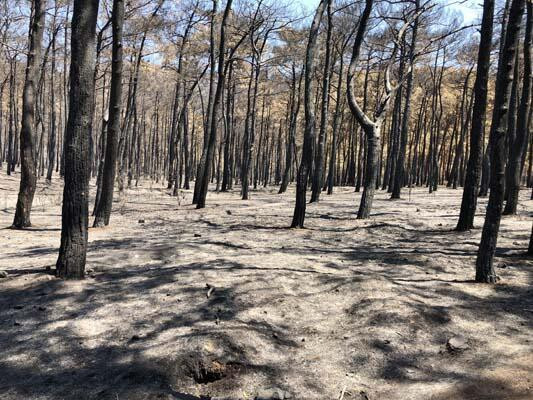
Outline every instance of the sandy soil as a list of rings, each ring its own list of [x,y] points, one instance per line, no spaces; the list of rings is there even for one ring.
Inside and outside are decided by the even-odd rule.
[[[252,201],[242,202],[237,191],[223,194],[209,193],[208,208],[198,211],[190,205],[191,191],[182,192],[178,200],[158,185],[147,182],[116,201],[110,228],[91,229],[86,281],[64,282],[45,272],[46,267],[54,267],[59,243],[61,188],[57,180],[49,187],[39,183],[32,218],[34,227],[26,231],[0,229],[0,268],[10,274],[0,281],[0,399],[190,399],[223,396],[233,399],[253,399],[262,389],[277,388],[291,394],[293,399],[339,399],[344,388],[343,399],[514,399],[533,399],[533,261],[523,255],[529,239],[533,203],[524,192],[518,216],[503,219],[496,262],[502,283],[492,286],[472,283],[480,230],[460,234],[454,232],[461,192],[441,188],[431,196],[422,188],[404,192],[405,200],[391,201],[383,191],[378,194],[370,220],[355,220],[359,196],[350,188],[338,188],[333,196],[323,195],[320,204],[309,205],[305,230],[290,230],[294,191],[278,196],[274,188],[252,192]],[[19,174],[11,178],[0,172],[0,227],[10,226],[13,217]],[[457,336],[464,338],[466,350],[450,351],[446,341]],[[486,199],[482,199],[476,223],[480,227]],[[219,380],[197,384],[200,375]],[[207,364],[211,375],[202,370]]]

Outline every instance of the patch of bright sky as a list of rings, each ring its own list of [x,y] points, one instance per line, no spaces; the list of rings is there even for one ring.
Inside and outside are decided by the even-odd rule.
[[[480,0],[442,0],[438,2],[442,4],[451,11],[455,11],[460,13],[463,15],[464,23],[474,23],[480,19],[482,11],[482,7]],[[296,3],[300,3],[308,12],[311,12],[318,6],[319,0],[296,0]],[[462,4],[457,4],[460,2]]]

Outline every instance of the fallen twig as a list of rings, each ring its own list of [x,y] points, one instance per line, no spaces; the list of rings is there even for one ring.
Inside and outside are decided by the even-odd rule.
[[[345,384],[341,392],[340,396],[338,400],[343,400],[347,387]]]
[[[208,290],[206,294],[206,297],[209,298],[214,291],[215,289],[215,287],[207,283],[206,282],[206,287]]]

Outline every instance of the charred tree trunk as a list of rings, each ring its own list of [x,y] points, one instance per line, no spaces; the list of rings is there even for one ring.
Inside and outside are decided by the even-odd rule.
[[[344,68],[344,60],[343,56],[347,41],[345,41],[340,51],[339,57],[340,61],[337,86],[335,110],[333,120],[332,138],[331,145],[331,151],[329,163],[329,169],[327,183],[327,194],[329,195],[333,194],[333,186],[335,185],[337,156],[338,134],[340,126],[341,118],[342,90],[342,84]]]
[[[122,105],[122,80],[123,58],[123,48],[122,44],[124,13],[124,0],[113,0],[112,23],[113,36],[112,55],[112,73],[110,93],[106,142],[101,194],[95,213],[94,227],[108,226],[112,208],[118,148],[118,143],[120,132],[120,121]]]
[[[503,214],[508,215],[516,214],[517,208],[521,174],[522,170],[522,159],[527,147],[529,109],[531,106],[531,89],[532,83],[531,60],[531,49],[533,16],[533,5],[529,0],[527,3],[527,16],[526,31],[523,50],[524,58],[524,73],[521,97],[518,114],[515,138],[511,147],[508,168],[508,174],[507,187],[508,195],[506,205]],[[519,78],[516,75],[515,79]]]
[[[494,283],[498,280],[493,267],[493,259],[496,248],[504,197],[505,171],[505,134],[508,127],[509,107],[514,67],[525,0],[513,0],[509,12],[509,19],[501,61],[496,80],[495,101],[490,135],[491,165],[490,193],[484,225],[476,262],[476,282]]]
[[[94,110],[94,82],[93,78],[95,65],[95,39],[99,0],[75,0],[72,24],[69,112],[65,150],[65,181],[63,197],[61,243],[58,259],[56,265],[58,277],[69,279],[82,279],[84,275],[86,258],[88,234],[88,211],[90,170],[89,163],[89,140],[91,123]]]
[[[300,98],[301,84],[303,75],[300,75],[297,86],[296,81],[296,68],[293,62],[292,69],[291,100],[290,101],[290,114],[289,118],[288,135],[286,146],[286,154],[285,167],[280,188],[278,193],[281,194],[287,190],[291,176],[291,170],[293,162],[293,156],[295,152],[295,138],[297,122],[297,118],[300,107]]]
[[[224,150],[224,154],[223,173],[221,191],[225,192],[229,189],[231,177],[230,176],[230,158],[233,133],[233,108],[235,92],[235,84],[232,79],[233,73],[233,62],[229,62],[227,91],[225,107],[225,127]]]
[[[228,0],[226,5],[221,24],[220,30],[218,56],[218,76],[213,101],[212,110],[212,114],[209,120],[209,133],[207,137],[207,143],[203,143],[206,150],[206,161],[203,170],[197,170],[203,173],[203,176],[197,176],[200,185],[198,189],[197,205],[197,209],[204,208],[207,194],[211,164],[213,162],[217,136],[218,111],[223,90],[225,78],[225,42],[226,40],[225,33],[227,21],[231,10],[232,0]],[[214,0],[214,9],[216,9],[216,0]]]
[[[254,138],[255,136],[255,117],[258,82],[258,75],[257,71],[259,67],[254,67],[254,64],[258,63],[255,52],[252,55],[252,66],[249,79],[247,93],[247,110],[245,120],[244,137],[241,172],[241,185],[242,199],[246,201],[249,197],[249,188],[250,174],[252,159]],[[253,30],[251,34],[253,39]]]
[[[37,175],[35,157],[35,145],[34,141],[35,133],[35,122],[37,82],[39,78],[39,68],[41,63],[42,43],[44,29],[46,8],[43,0],[34,0],[33,5],[33,17],[31,21],[29,39],[29,51],[27,59],[26,75],[23,93],[23,106],[22,123],[20,137],[21,177],[15,216],[14,218],[13,227],[19,229],[31,226],[30,214],[36,187]]]
[[[466,76],[463,88],[463,93],[459,110],[460,116],[459,137],[455,150],[455,154],[452,166],[448,180],[448,185],[456,189],[458,181],[460,181],[460,165],[462,161],[464,150],[465,133],[469,126],[471,111],[467,98],[469,78],[472,70],[470,68]],[[464,116],[466,111],[466,117]],[[450,148],[450,154],[451,152],[451,146]]]
[[[11,175],[11,173],[15,168],[15,152],[16,152],[14,140],[15,138],[15,128],[14,124],[15,116],[15,98],[16,76],[16,61],[14,58],[10,60],[9,97],[9,117],[8,138],[7,143],[8,147],[7,154],[7,175]]]
[[[381,125],[383,120],[384,113],[382,113],[378,120],[374,122],[367,117],[356,102],[353,91],[352,82],[354,78],[356,65],[359,58],[360,51],[369,17],[373,6],[373,0],[366,0],[365,7],[360,19],[347,76],[348,101],[352,113],[362,127],[365,133],[367,141],[367,157],[365,171],[365,180],[363,193],[358,213],[358,218],[362,219],[367,218],[370,212],[374,195],[377,180]],[[389,92],[387,95],[387,104],[391,101]]]
[[[401,194],[401,189],[405,183],[405,173],[406,169],[405,162],[406,155],[411,105],[411,100],[413,89],[415,53],[418,29],[418,18],[416,18],[414,22],[411,38],[411,42],[409,52],[409,62],[405,99],[405,103],[401,125],[399,151],[391,198],[395,199],[399,199]],[[420,0],[416,0],[416,12],[420,7]]]
[[[207,108],[206,112],[204,112],[205,117],[203,126],[204,130],[202,152],[197,167],[195,178],[195,183],[192,203],[197,205],[201,196],[204,176],[209,176],[208,149],[208,145],[210,134],[210,130],[215,90],[216,81],[215,83],[216,61],[215,39],[216,17],[218,4],[218,0],[213,0],[213,6],[211,15],[210,30],[210,61],[209,92]],[[204,109],[201,91],[200,96],[202,103],[202,110]],[[207,181],[205,184],[208,185]]]
[[[57,1],[56,3],[52,26],[53,35],[51,45],[52,56],[50,78],[50,108],[51,106],[50,115],[50,131],[48,143],[48,159],[47,174],[46,178],[47,182],[51,182],[55,161],[56,154],[55,147],[56,149],[57,123],[56,105],[55,96],[55,81],[56,59],[56,36],[57,30],[56,25],[56,21],[58,9]]]
[[[331,57],[332,16],[331,0],[327,0],[327,36],[325,45],[326,49],[322,86],[322,93],[321,116],[320,127],[318,141],[318,147],[316,152],[314,173],[312,185],[312,193],[310,202],[318,202],[323,185],[324,168],[325,160],[326,132],[328,124],[329,110],[330,69]]]
[[[315,61],[315,53],[320,23],[328,0],[321,0],[317,8],[309,33],[306,53],[305,64],[304,97],[305,124],[304,133],[304,139],[301,162],[298,170],[295,207],[291,227],[294,228],[298,227],[303,229],[305,217],[307,184],[313,160],[313,151],[315,140],[315,120],[314,105],[312,104],[313,88],[313,76]]]
[[[390,79],[392,66],[395,60],[398,50],[398,46],[403,40],[404,35],[407,28],[412,21],[407,21],[399,30],[395,39],[395,45],[388,63],[385,70],[385,94],[379,103],[375,115],[375,120],[371,120],[361,108],[357,102],[353,89],[353,83],[355,76],[355,70],[369,17],[373,6],[373,0],[366,0],[364,10],[360,19],[347,76],[347,95],[350,108],[352,114],[365,132],[366,136],[367,148],[364,189],[358,212],[358,219],[368,218],[371,209],[378,178],[381,141],[381,128],[385,121],[386,115],[390,105],[390,101],[395,95],[399,85],[393,87]],[[420,11],[414,13],[414,18],[419,17]]]

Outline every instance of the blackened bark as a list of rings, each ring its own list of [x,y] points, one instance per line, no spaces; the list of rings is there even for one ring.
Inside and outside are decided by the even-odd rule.
[[[218,56],[218,76],[213,101],[211,118],[209,120],[209,133],[207,139],[207,143],[203,145],[206,149],[206,162],[202,172],[204,176],[196,176],[201,185],[198,187],[197,209],[204,208],[206,199],[210,172],[210,167],[214,159],[214,153],[216,145],[217,133],[218,114],[221,97],[223,92],[225,77],[225,42],[226,40],[225,33],[227,21],[231,10],[232,0],[228,0],[226,5],[221,24],[220,30]],[[215,1],[214,9],[216,9],[216,0]]]
[[[178,128],[177,126],[179,101],[181,80],[180,71],[182,56],[180,52],[180,59],[178,65],[177,81],[175,86],[174,95],[173,105],[172,110],[172,123],[170,132],[169,145],[168,168],[168,177],[167,189],[172,189],[172,186],[176,178],[175,175],[175,168],[177,145],[178,147],[177,138],[177,134]]]
[[[208,66],[206,66],[201,74],[197,76],[190,88],[186,88],[186,92],[183,98],[183,102],[177,123],[178,129],[178,138],[183,138],[183,149],[184,155],[182,159],[185,171],[187,171],[187,165],[189,161],[188,148],[188,120],[187,115],[190,101],[193,95],[195,89],[198,83],[204,75]],[[174,183],[173,196],[177,196],[180,185],[180,180],[182,173],[178,171],[178,163],[175,164]],[[189,189],[188,172],[185,172],[185,189]]]
[[[388,167],[386,168],[385,175],[383,180],[382,189],[390,193],[392,192],[399,150],[402,118],[401,114],[403,94],[403,88],[401,85],[395,95],[394,104],[391,121],[391,127],[389,132],[391,145],[389,147],[387,162]],[[400,63],[398,71],[398,76],[400,80],[403,80],[405,65],[405,58],[403,55],[404,42],[401,45],[402,50],[400,56]]]
[[[11,172],[14,171],[15,165],[15,154],[14,144],[15,130],[14,126],[15,100],[16,74],[16,61],[14,57],[10,62],[9,93],[9,123],[7,144],[8,148],[7,155],[7,175],[11,175]]]
[[[342,87],[344,60],[343,56],[347,41],[345,41],[341,49],[339,58],[340,58],[339,72],[337,85],[335,111],[333,119],[333,123],[331,147],[327,185],[327,194],[330,195],[333,193],[333,187],[336,182],[336,173],[335,175],[337,156],[338,132],[340,127],[341,117],[342,91]]]
[[[279,122],[277,142],[276,154],[276,158],[275,175],[274,182],[277,186],[280,183],[281,179],[282,154],[283,150],[282,149],[282,133],[283,121],[281,118]]]
[[[307,184],[313,160],[313,151],[315,140],[315,116],[314,107],[312,99],[313,93],[313,77],[315,61],[315,55],[318,33],[321,20],[323,15],[327,0],[321,0],[318,6],[310,29],[307,46],[305,64],[304,91],[304,103],[305,119],[304,138],[301,162],[298,170],[295,207],[291,227],[294,228],[298,227],[303,229],[305,217]]]
[[[355,73],[355,69],[359,56],[363,39],[373,5],[373,0],[366,0],[364,9],[360,19],[353,47],[352,56],[348,70],[347,84],[348,92],[348,104],[353,115],[362,127],[366,134],[367,152],[365,174],[365,181],[357,218],[367,218],[372,207],[372,202],[376,188],[379,153],[381,122],[379,124],[369,119],[359,107],[355,100],[355,96],[353,92],[352,83]]]
[[[409,52],[409,65],[405,97],[405,104],[404,108],[400,134],[400,140],[398,158],[396,165],[396,171],[394,179],[391,199],[399,199],[401,195],[401,189],[406,181],[405,176],[405,165],[406,151],[408,135],[410,115],[411,105],[411,99],[413,90],[415,53],[418,29],[418,25],[419,18],[416,18],[414,22],[411,38],[411,42]],[[416,0],[416,10],[417,12],[420,6],[420,0]]]
[[[185,125],[183,141],[184,155],[183,159],[184,161],[184,175],[183,188],[189,191],[190,187],[190,181],[191,163],[190,159],[192,151],[189,147],[189,140],[188,117],[188,109],[184,109],[184,118],[185,120],[184,125]],[[192,134],[194,138],[194,117],[193,119]]]
[[[502,61],[497,74],[495,93],[495,101],[490,135],[491,165],[490,193],[484,225],[476,262],[476,282],[494,283],[498,280],[493,267],[493,259],[496,248],[504,197],[505,171],[505,134],[508,127],[509,105],[514,73],[514,66],[518,44],[519,35],[525,0],[513,0],[509,12],[509,19],[502,56]]]
[[[216,81],[215,83],[216,62],[215,37],[216,17],[218,5],[218,0],[213,0],[213,6],[211,15],[210,30],[210,63],[209,92],[207,109],[204,115],[205,115],[203,127],[204,129],[202,154],[198,163],[195,179],[195,183],[192,204],[198,204],[201,195],[204,177],[205,176],[209,176],[208,151],[212,113],[213,107],[215,89]],[[200,95],[202,102],[202,109],[204,108],[202,97],[200,91]],[[204,185],[208,185],[207,181]]]
[[[34,0],[33,5],[33,17],[31,21],[29,39],[29,51],[27,59],[25,82],[23,91],[22,118],[20,137],[21,177],[15,216],[14,218],[13,227],[19,229],[31,226],[30,214],[36,187],[37,175],[35,157],[35,145],[34,141],[35,133],[35,121],[37,86],[37,82],[39,78],[39,68],[41,63],[42,49],[42,43],[46,13],[44,1],[40,0]]]
[[[96,192],[92,215],[94,216],[100,202],[102,191],[102,183],[104,168],[105,151],[106,145],[107,125],[108,121],[107,120],[108,116],[106,115],[104,110],[102,110],[102,118],[100,130],[100,145],[99,143],[100,150],[97,176],[96,185]],[[104,104],[101,109],[105,109]],[[104,86],[105,84],[105,77],[104,79]]]
[[[379,131],[380,127],[377,126],[371,130],[365,130],[367,141],[367,155],[364,175],[365,175],[364,188],[357,217],[359,219],[365,219],[369,217],[372,206],[374,195],[376,188],[378,176],[378,169],[380,153],[380,140]]]
[[[508,127],[505,139],[506,153],[507,160],[511,159],[516,136],[517,115],[519,107],[518,100],[519,102],[519,89],[520,73],[519,68],[520,64],[519,55],[520,51],[517,51],[514,69],[514,77],[511,92],[509,111]],[[504,197],[506,201],[509,194],[508,186],[511,182],[509,163],[506,164],[505,191]]]
[[[382,118],[375,122],[370,120],[364,113],[356,103],[352,85],[355,73],[355,69],[359,56],[361,47],[373,4],[373,0],[366,0],[364,10],[361,16],[353,48],[351,60],[348,71],[347,82],[348,102],[352,113],[364,130],[367,138],[367,154],[365,172],[365,180],[363,193],[358,213],[358,218],[362,219],[367,218],[370,212],[376,186],[379,154],[380,138],[380,134]],[[387,94],[388,102],[390,101],[390,94]]]
[[[66,140],[64,148],[65,158],[65,181],[63,197],[61,243],[58,259],[56,265],[58,277],[69,279],[82,279],[84,275],[86,258],[88,233],[88,211],[90,170],[89,161],[89,140],[92,117],[94,110],[94,82],[93,78],[95,65],[95,39],[99,0],[75,0],[72,21],[71,57],[70,78],[69,111]]]
[[[256,53],[253,52],[252,57],[252,67],[250,70],[250,74],[247,92],[247,110],[245,120],[243,148],[241,171],[241,184],[242,200],[248,200],[249,196],[250,165],[252,161],[253,147],[255,132],[255,118],[258,83],[258,72],[259,66],[254,67],[253,64],[260,62],[256,58]],[[253,42],[253,32],[252,30],[251,35]]]
[[[490,55],[492,44],[493,21],[494,11],[494,0],[485,0],[484,2],[480,41],[478,55],[476,79],[474,85],[474,99],[470,137],[470,143],[469,156],[459,219],[456,229],[458,231],[465,231],[473,228],[474,218],[477,205],[477,198],[479,190],[483,151],[483,135],[487,104],[487,86],[489,74],[490,62]]]
[[[118,148],[118,141],[120,133],[120,121],[122,105],[122,80],[123,58],[123,48],[122,44],[124,13],[124,0],[113,0],[112,21],[113,38],[112,51],[112,72],[109,105],[106,143],[105,150],[104,168],[102,178],[102,184],[101,195],[95,213],[94,227],[108,226],[112,208]]]
[[[230,158],[233,130],[233,112],[232,114],[235,92],[235,84],[232,79],[233,73],[233,62],[229,62],[228,82],[226,91],[225,114],[225,124],[224,153],[223,173],[221,191],[225,192],[229,189],[230,173]]]
[[[463,87],[463,93],[458,114],[460,114],[459,139],[455,149],[455,154],[450,174],[448,177],[448,187],[453,187],[453,189],[457,189],[457,184],[459,180],[460,170],[460,166],[463,157],[464,151],[465,133],[469,125],[471,116],[471,112],[467,97],[469,83],[469,79],[473,66],[467,73]],[[452,153],[450,143],[450,154]]]
[[[364,168],[366,164],[366,157],[368,145],[366,136],[363,129],[359,129],[359,141],[360,145],[358,151],[357,163],[356,168],[357,169],[356,173],[355,192],[359,193],[361,189],[361,185],[363,184]],[[368,102],[368,93],[370,77],[371,62],[372,56],[372,48],[368,52],[363,91],[363,112],[367,112]],[[380,73],[378,73],[378,82],[379,78]]]
[[[385,121],[391,98],[395,96],[398,86],[393,87],[390,80],[392,64],[394,63],[398,49],[398,45],[403,39],[405,32],[411,21],[405,23],[398,32],[393,50],[385,71],[385,93],[377,108],[374,121],[369,118],[357,103],[353,89],[353,83],[355,76],[355,70],[369,17],[373,6],[373,0],[366,0],[364,10],[360,19],[347,76],[347,95],[350,108],[352,114],[365,132],[367,140],[367,151],[365,173],[365,183],[358,213],[358,218],[363,219],[368,217],[370,213],[378,179],[381,141],[381,128]],[[414,18],[419,17],[419,12],[414,14]]]
[[[486,197],[488,194],[490,179],[490,144],[490,139],[485,148],[485,153],[484,151],[482,162],[481,181],[479,186],[479,190],[478,197]]]
[[[297,118],[301,104],[300,97],[301,86],[303,74],[299,76],[298,86],[296,86],[296,68],[293,62],[292,69],[292,80],[291,89],[290,112],[287,143],[286,146],[286,154],[285,167],[278,195],[284,193],[287,189],[291,176],[291,171],[295,150],[295,138],[297,122]]]
[[[56,59],[56,36],[58,28],[56,28],[56,21],[58,9],[58,5],[56,1],[54,16],[52,26],[53,36],[51,40],[52,56],[50,78],[50,102],[51,106],[50,125],[50,131],[48,143],[48,164],[46,180],[51,183],[56,154],[55,150],[56,146],[56,140],[57,120],[55,94],[55,81]]]
[[[524,58],[524,72],[522,90],[516,128],[515,139],[512,144],[510,150],[509,163],[507,169],[508,173],[507,188],[508,193],[506,205],[503,214],[508,215],[516,214],[517,208],[520,185],[522,158],[526,150],[528,135],[528,124],[529,110],[531,106],[531,89],[532,83],[531,60],[531,49],[533,16],[533,6],[528,0],[527,5],[527,16],[526,31],[523,50]]]
[[[332,25],[332,17],[331,4],[332,0],[327,0],[327,36],[325,45],[326,47],[325,61],[322,85],[322,93],[321,116],[320,127],[318,139],[318,147],[316,152],[314,173],[312,185],[312,189],[311,202],[318,202],[323,185],[324,168],[325,160],[326,132],[328,123],[329,111],[329,97],[330,81],[331,47]]]

